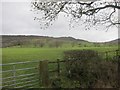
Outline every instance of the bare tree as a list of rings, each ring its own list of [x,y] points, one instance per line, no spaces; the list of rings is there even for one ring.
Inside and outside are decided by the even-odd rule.
[[[32,2],[32,6],[34,11],[37,11],[38,17],[37,15],[34,19],[39,21],[42,25],[44,22],[44,26],[48,27],[50,25],[55,21],[60,13],[64,13],[72,19],[70,20],[78,23],[80,21],[84,23],[82,24],[86,24],[86,21],[89,27],[95,25],[101,24],[107,26],[105,27],[118,26],[120,24],[120,20],[118,18],[118,12],[120,9],[120,1],[118,0],[96,0],[84,2],[84,0],[66,0],[62,1],[62,0],[52,2],[54,1],[51,1],[51,2],[45,1],[36,0]],[[38,13],[43,12],[40,14]]]

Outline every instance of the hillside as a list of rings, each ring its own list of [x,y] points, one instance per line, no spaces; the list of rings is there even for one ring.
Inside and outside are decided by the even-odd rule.
[[[18,36],[12,35],[2,35],[2,47],[14,47],[12,46],[21,47],[55,47],[59,48],[57,47],[68,46],[72,46],[70,47],[79,46],[85,46],[83,47],[90,46],[94,46],[92,45],[97,46],[99,46],[105,44],[107,44],[114,45],[118,43],[118,40],[114,40],[109,42],[101,43],[89,42],[85,40],[80,39],[76,39],[72,37],[56,37],[40,36],[33,36],[17,35]],[[119,40],[120,42],[120,39]]]
[[[114,44],[120,44],[120,39],[115,39],[117,40],[113,40],[105,43]]]
[[[8,47],[15,46],[19,46],[30,47],[28,46],[41,47],[46,46],[47,43],[49,46],[50,47],[58,47],[62,44],[64,44],[71,43],[69,44],[78,43],[84,43],[82,42],[87,43],[88,43],[88,41],[77,39],[70,37],[58,37],[60,38],[56,37],[58,38],[53,37],[43,36],[29,36],[21,35],[15,36],[7,35],[3,35],[2,38],[2,47]]]

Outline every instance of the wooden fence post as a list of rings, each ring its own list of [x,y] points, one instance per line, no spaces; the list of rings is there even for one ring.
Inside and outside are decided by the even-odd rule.
[[[116,56],[118,60],[119,53],[118,49],[117,51],[116,49]]]
[[[60,63],[59,59],[57,59],[57,63],[58,65],[57,69],[58,73],[58,78],[60,75]]]
[[[108,60],[108,52],[106,52],[106,60]]]
[[[118,88],[120,85],[120,61],[119,50],[116,50],[116,55],[118,62],[118,77],[117,75],[118,79],[117,77],[118,84]]]
[[[39,83],[41,83],[43,87],[48,87],[49,85],[49,78],[48,65],[48,60],[43,60],[45,61],[40,61],[39,65],[40,79],[41,82]]]

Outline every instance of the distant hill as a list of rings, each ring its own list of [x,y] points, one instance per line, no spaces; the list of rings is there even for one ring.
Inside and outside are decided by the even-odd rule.
[[[13,35],[2,35],[2,47],[11,47],[15,46],[26,47],[41,47],[45,46],[50,47],[59,47],[65,44],[71,44],[72,47],[76,45],[83,46],[92,45],[99,46],[100,43],[96,42],[98,43],[89,42],[85,40],[80,39],[76,39],[72,37],[56,37],[40,36],[36,36],[28,35],[30,36],[22,35],[15,35],[17,36]],[[118,44],[119,41],[120,43],[120,38],[119,40],[115,40],[108,42],[102,43],[103,44]]]
[[[28,46],[28,44],[31,45],[35,44],[33,45],[37,46],[41,46],[39,45],[43,46],[40,44],[47,44],[45,43],[49,44],[54,44],[69,43],[74,43],[72,42],[76,43],[74,42],[78,43],[89,42],[84,40],[78,39],[76,39],[72,37],[55,37],[41,36],[32,36],[18,35],[14,36],[16,35],[2,35],[2,47],[8,47],[15,46],[20,45],[18,46],[23,45],[21,46],[26,45]],[[52,46],[54,45],[50,45]]]
[[[88,42],[88,41],[80,39],[76,39],[72,37],[60,37],[56,39],[67,41],[73,41],[78,42],[76,41],[81,42]]]
[[[118,39],[116,39],[105,43],[112,44],[120,44],[120,38]]]

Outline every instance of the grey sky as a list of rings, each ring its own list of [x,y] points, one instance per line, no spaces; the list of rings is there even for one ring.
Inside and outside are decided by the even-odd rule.
[[[113,28],[109,29],[106,33],[106,30],[102,30],[104,29],[102,27],[97,30],[93,29],[85,31],[83,26],[78,26],[80,27],[72,28],[73,29],[69,30],[69,24],[68,19],[67,19],[61,15],[60,16],[54,24],[47,29],[45,30],[40,29],[40,27],[39,22],[35,21],[34,20],[34,16],[36,16],[36,14],[29,10],[31,9],[30,4],[29,2],[2,2],[2,34],[0,31],[0,34],[17,35],[33,35],[48,36],[59,37],[66,36],[70,36],[76,38],[82,39],[90,41],[108,41],[113,40],[118,38],[118,30],[117,28]]]

